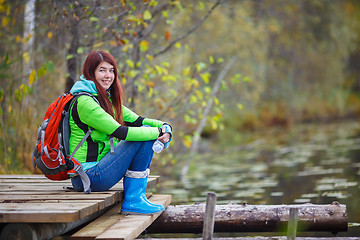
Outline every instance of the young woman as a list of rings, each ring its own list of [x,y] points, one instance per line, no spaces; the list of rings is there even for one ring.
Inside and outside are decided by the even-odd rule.
[[[84,170],[89,177],[92,191],[104,191],[109,189],[124,177],[124,196],[122,208],[122,214],[154,214],[164,210],[163,206],[154,204],[148,201],[145,194],[149,169],[153,156],[152,146],[156,138],[168,145],[172,135],[170,125],[158,120],[140,117],[122,104],[123,91],[117,76],[117,65],[113,56],[104,51],[93,51],[88,56],[83,67],[83,74],[70,91],[73,94],[81,92],[86,92],[95,96],[99,102],[87,95],[81,95],[71,107],[70,128],[70,154],[72,152],[90,128],[93,130],[90,136],[76,152],[74,157],[81,162]],[[76,191],[83,191],[83,186],[80,176],[72,177],[72,184]]]

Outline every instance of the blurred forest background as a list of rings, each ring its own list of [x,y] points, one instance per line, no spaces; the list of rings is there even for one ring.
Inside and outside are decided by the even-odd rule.
[[[212,0],[205,1],[155,0],[78,0],[0,0],[0,166],[0,173],[23,173],[32,171],[31,155],[36,139],[36,132],[48,106],[60,94],[67,91],[79,78],[85,57],[92,49],[102,49],[110,52],[118,60],[120,81],[125,88],[126,104],[140,115],[171,122],[176,134],[169,151],[161,155],[160,164],[167,165],[180,164],[199,150],[199,141],[203,139],[225,143],[241,137],[242,132],[259,130],[277,126],[287,128],[300,123],[313,122],[326,122],[360,117],[360,2],[356,0]]]

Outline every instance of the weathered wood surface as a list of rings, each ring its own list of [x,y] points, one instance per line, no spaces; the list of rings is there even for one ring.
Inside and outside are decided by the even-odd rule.
[[[225,238],[227,237],[219,238],[213,238],[213,240],[287,240],[287,237],[283,236],[275,236],[271,237],[245,237]],[[297,237],[296,240],[359,240],[359,237]],[[202,238],[146,238],[146,240],[202,240]],[[138,240],[141,240],[141,238],[138,238]]]
[[[84,194],[80,192],[76,192],[71,189],[71,184],[70,180],[62,181],[52,181],[46,178],[42,175],[0,175],[0,223],[64,223],[75,222],[109,207],[121,201],[122,197],[122,182],[120,182],[108,191],[88,194]],[[148,187],[150,188],[155,186],[158,180],[158,176],[150,176],[148,180]]]
[[[20,239],[24,240],[41,239],[52,239],[53,237],[61,235],[79,226],[89,222],[100,216],[117,204],[122,201],[122,182],[120,182],[108,191],[102,192],[96,192],[89,194],[84,194],[80,192],[76,192],[71,189],[71,184],[70,180],[62,181],[52,181],[46,178],[42,175],[0,175],[0,223],[4,224],[0,235],[0,239]],[[158,176],[150,176],[148,179],[148,188],[154,187],[158,182]]]
[[[214,232],[269,232],[282,231],[287,225],[289,217],[289,212],[290,208],[298,208],[298,231],[319,231],[338,232],[347,231],[348,226],[346,206],[336,203],[331,204],[321,205],[306,204],[290,205],[217,205],[215,211],[215,221]],[[147,230],[148,233],[201,233],[202,231],[205,209],[205,204],[197,204],[193,205],[189,205],[169,206],[166,210]]]
[[[120,214],[121,210],[121,204],[118,204],[113,208],[103,215],[90,223],[86,226],[71,236],[71,239],[82,240],[105,239],[114,239],[129,240],[134,239],[140,235],[160,214],[150,215],[152,216],[142,215],[124,215]],[[160,204],[166,207],[170,204],[171,200],[171,195],[153,195],[148,199],[152,202],[156,204]]]

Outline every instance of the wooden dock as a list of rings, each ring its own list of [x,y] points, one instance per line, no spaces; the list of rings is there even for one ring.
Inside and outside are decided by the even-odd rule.
[[[144,231],[159,215],[147,216],[127,216],[120,214],[123,188],[121,181],[108,191],[88,194],[77,192],[72,189],[70,180],[57,182],[49,180],[42,175],[0,175],[0,219],[1,227],[0,240],[9,239],[17,234],[18,239],[47,239],[64,234],[95,219],[92,223],[95,227],[86,227],[73,235],[72,239],[134,239]],[[154,203],[162,204],[166,207],[170,204],[171,196],[167,195],[155,195],[150,198]],[[148,179],[148,188],[154,188],[158,182],[159,177],[151,175]]]

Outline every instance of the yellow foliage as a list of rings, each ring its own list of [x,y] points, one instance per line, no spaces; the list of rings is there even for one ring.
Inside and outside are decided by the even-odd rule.
[[[148,81],[144,83],[147,85],[147,86],[152,88],[155,87],[155,83],[152,81]]]
[[[118,42],[116,40],[112,40],[108,43],[113,47],[114,47],[118,46]],[[102,45],[102,44],[103,43],[99,43],[97,44],[101,44],[100,47]]]
[[[151,97],[153,96],[153,91],[154,93],[153,88],[149,88],[148,96]]]
[[[145,40],[142,40],[139,45],[140,47],[140,51],[143,52],[147,51],[149,47],[149,42]]]
[[[100,48],[103,44],[103,42],[97,42],[99,43],[95,43],[93,46],[94,49],[96,49]],[[111,44],[111,43],[110,42],[110,44]]]
[[[152,15],[150,11],[149,10],[145,10],[143,14],[143,18],[144,20],[148,20],[152,19]]]
[[[147,59],[151,62],[154,58],[152,55],[146,55]]]
[[[185,76],[189,76],[190,74],[190,67],[186,67],[183,71],[183,75]]]
[[[208,73],[204,73],[200,75],[202,79],[203,79],[206,84],[209,84],[209,79],[211,75],[211,74],[207,72]]]
[[[47,36],[50,40],[53,36],[53,34],[50,30],[47,34]]]
[[[2,20],[2,27],[6,27],[8,24],[10,20],[10,18],[6,17],[5,16]]]
[[[183,144],[188,148],[190,148],[192,144],[191,137],[189,136],[185,136],[183,140]]]
[[[127,65],[131,68],[134,68],[134,63],[131,59],[127,59],[126,61]]]
[[[29,85],[32,85],[33,83],[36,79],[36,74],[35,70],[32,70],[32,71],[29,76]]]
[[[29,63],[30,59],[29,52],[24,52],[23,54],[23,58],[26,63]]]

